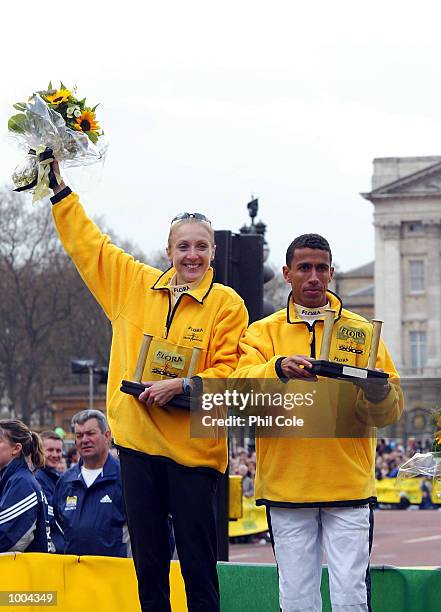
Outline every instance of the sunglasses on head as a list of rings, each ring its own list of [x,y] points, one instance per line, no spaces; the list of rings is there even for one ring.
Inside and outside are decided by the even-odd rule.
[[[171,224],[175,222],[187,219],[194,219],[207,222],[211,225],[211,221],[204,215],[200,213],[192,213],[184,212],[177,215],[172,219]]]

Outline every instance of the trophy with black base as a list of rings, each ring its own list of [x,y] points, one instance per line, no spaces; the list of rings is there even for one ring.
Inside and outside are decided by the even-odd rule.
[[[373,327],[368,362],[368,367],[364,368],[335,361],[330,361],[329,357],[333,336],[335,311],[331,309],[325,309],[323,334],[319,359],[312,361],[312,366],[308,371],[315,375],[331,378],[346,379],[364,379],[370,382],[381,382],[384,384],[388,377],[387,373],[375,370],[375,368],[381,332],[382,320],[373,319],[371,322]],[[339,333],[344,335],[345,328],[343,327],[346,323],[342,323],[341,328],[336,335],[338,339]],[[349,350],[357,353],[357,350],[347,346],[344,350]],[[360,334],[364,342],[367,340],[366,335]]]
[[[120,390],[124,393],[131,395],[137,398],[148,386],[141,382],[149,354],[150,349],[153,338],[151,335],[144,334],[133,378],[133,380],[123,380],[121,384]],[[184,394],[177,394],[166,404],[169,406],[186,410],[190,410],[190,395]],[[166,378],[175,378],[179,376],[173,369],[169,369],[166,362],[164,366],[158,364],[151,370],[154,376],[160,376],[159,380]],[[200,357],[201,349],[195,346],[192,350],[189,366],[185,374],[185,378],[192,378]],[[178,362],[181,355],[169,355],[172,360],[173,356]],[[163,358],[169,354],[163,350]],[[186,350],[190,350],[186,346]]]

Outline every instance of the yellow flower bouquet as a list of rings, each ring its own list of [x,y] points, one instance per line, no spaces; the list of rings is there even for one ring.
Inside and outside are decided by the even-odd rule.
[[[27,152],[26,160],[15,169],[12,178],[17,191],[30,191],[34,193],[34,201],[41,199],[49,194],[49,189],[54,187],[59,181],[53,170],[52,162],[56,159],[67,167],[88,165],[104,160],[107,145],[96,115],[96,106],[89,106],[86,102],[86,98],[79,99],[76,94],[76,88],[68,89],[62,82],[57,90],[49,83],[47,90],[34,92],[26,102],[14,104],[14,108],[20,112],[9,117],[8,128],[18,142]]]

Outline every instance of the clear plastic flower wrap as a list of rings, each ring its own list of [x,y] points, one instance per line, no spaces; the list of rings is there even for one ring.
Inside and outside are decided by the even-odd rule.
[[[396,486],[399,487],[403,480],[416,477],[431,478],[437,490],[437,496],[441,498],[441,452],[428,452],[426,453],[416,453],[409,459],[400,466],[398,472],[396,480]]]
[[[95,116],[96,106],[91,108],[86,105],[86,99],[78,100],[73,92],[67,89],[61,84],[60,90],[54,90],[50,83],[48,90],[34,93],[27,102],[13,105],[20,112],[9,119],[8,128],[16,141],[26,153],[26,158],[13,172],[12,179],[17,191],[31,191],[34,195],[33,200],[36,201],[48,195],[50,189],[60,182],[59,177],[55,175],[52,164],[54,159],[62,163],[64,167],[84,166],[103,161],[107,150],[107,142]]]

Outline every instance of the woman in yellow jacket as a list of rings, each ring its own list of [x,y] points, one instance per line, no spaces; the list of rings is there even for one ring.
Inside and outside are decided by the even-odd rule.
[[[214,501],[217,479],[227,468],[227,441],[191,438],[189,412],[165,406],[176,395],[188,390],[192,381],[185,377],[193,347],[201,348],[196,373],[201,377],[226,378],[237,366],[238,343],[247,325],[247,312],[242,299],[231,289],[214,282],[211,264],[215,251],[214,234],[208,219],[197,213],[184,213],[174,218],[169,233],[167,254],[173,266],[164,273],[137,261],[114,245],[87,216],[76,195],[64,183],[54,189],[53,216],[61,240],[83,279],[111,321],[113,332],[107,392],[107,409],[112,432],[120,453],[125,500],[142,612],[170,612],[169,591],[169,550],[168,518],[171,514],[186,592],[189,612],[215,612],[219,609],[219,592],[216,568],[217,555]],[[143,378],[149,385],[139,400],[120,391],[121,380],[133,377],[144,333],[153,337]],[[176,362],[174,377],[163,380],[167,359]]]

